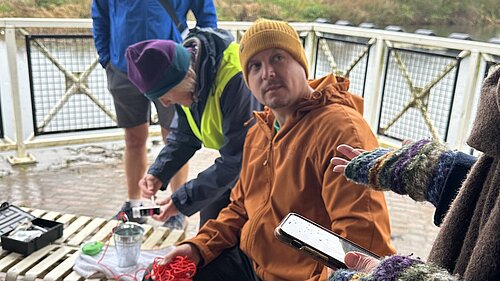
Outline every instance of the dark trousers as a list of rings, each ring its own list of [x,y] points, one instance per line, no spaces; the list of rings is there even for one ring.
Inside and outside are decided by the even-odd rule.
[[[204,267],[196,269],[198,270],[193,280],[198,281],[261,281],[254,271],[252,261],[240,250],[238,246],[236,246],[222,252],[218,257]]]
[[[228,205],[230,201],[229,198],[230,194],[230,190],[228,190],[214,202],[205,208],[201,210],[200,211],[200,228],[204,225],[207,220],[217,218],[218,215],[220,211]]]

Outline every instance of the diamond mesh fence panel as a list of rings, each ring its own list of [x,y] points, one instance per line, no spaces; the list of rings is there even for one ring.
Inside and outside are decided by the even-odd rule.
[[[91,35],[31,35],[26,37],[30,83],[31,88],[34,130],[35,135],[54,133],[100,129],[116,127],[114,117],[114,108],[112,97],[108,91],[105,71],[97,62],[97,56]]]
[[[321,77],[332,72],[337,75],[348,77],[350,81],[350,92],[359,95],[364,96],[364,92],[369,56],[370,45],[366,42],[359,42],[355,40],[328,38],[322,37],[318,39],[318,46],[316,59],[315,78]]]
[[[442,141],[446,141],[455,91],[460,60],[452,55],[441,55],[420,51],[389,48],[386,63],[386,70],[382,96],[382,101],[378,129],[379,134],[398,140],[411,139],[415,140],[430,137],[438,138]]]

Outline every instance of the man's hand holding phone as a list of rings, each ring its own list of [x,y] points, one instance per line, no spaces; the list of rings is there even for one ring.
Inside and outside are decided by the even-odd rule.
[[[359,271],[365,272],[369,272],[371,271],[380,264],[380,260],[374,258],[363,254],[358,252],[349,252],[345,255],[344,262],[349,269],[353,269]]]
[[[376,267],[380,264],[379,260],[369,256],[363,254],[358,252],[347,252],[344,258],[344,262],[348,269],[350,269],[367,273],[372,271]],[[328,267],[328,276],[331,276],[333,274],[334,270]]]
[[[312,221],[295,213],[291,213],[286,216],[276,228],[275,233],[276,237],[282,242],[310,256],[316,260],[333,269],[346,268],[349,266],[344,262],[347,255],[350,262],[358,260],[356,254],[353,256],[346,254],[349,252],[356,252],[363,253],[365,257],[370,257],[377,262],[380,257],[375,254],[365,249],[351,241]]]

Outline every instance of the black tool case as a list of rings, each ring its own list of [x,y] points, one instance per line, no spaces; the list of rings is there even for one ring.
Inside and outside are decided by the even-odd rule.
[[[63,224],[55,221],[38,218],[7,202],[3,202],[0,207],[0,231],[1,245],[2,249],[19,253],[26,256],[48,245],[59,238],[63,236]],[[24,219],[28,219],[33,225],[44,228],[46,231],[38,237],[26,242],[9,238],[10,232],[16,228]]]

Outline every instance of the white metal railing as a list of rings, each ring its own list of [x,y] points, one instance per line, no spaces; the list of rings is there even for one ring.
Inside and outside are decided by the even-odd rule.
[[[388,59],[394,59],[410,90],[411,99],[403,109],[393,116],[394,124],[410,108],[419,106],[432,136],[439,137],[439,133],[434,128],[427,111],[422,105],[429,98],[431,88],[456,67],[458,82],[451,112],[452,120],[449,124],[447,141],[454,147],[463,150],[467,149],[465,139],[470,127],[484,71],[488,62],[496,61],[500,55],[500,45],[488,43],[381,30],[319,23],[292,23],[304,40],[304,44],[310,65],[310,73],[315,73],[318,68],[318,52],[324,54],[331,71],[346,75],[366,56],[370,56],[364,83],[365,117],[375,131],[385,129],[379,126],[384,80]],[[29,99],[30,91],[21,91],[19,78],[20,68],[24,62],[18,59],[18,42],[27,28],[64,29],[71,35],[71,30],[84,29],[90,31],[92,24],[91,19],[37,19],[5,18],[0,20],[0,28],[4,33],[6,52],[0,55],[0,67],[8,69],[8,77],[0,77],[2,88],[2,108],[8,104],[3,102],[7,96],[11,99],[13,116],[3,116],[4,120],[13,120],[15,130],[13,138],[6,136],[0,142],[0,150],[16,150],[16,155],[9,158],[12,164],[36,161],[27,151],[32,148],[60,145],[77,144],[99,141],[115,140],[123,138],[122,130],[104,130],[79,134],[65,134],[52,136],[36,137],[32,134],[25,138],[23,124],[27,124],[29,120],[21,104],[21,98]],[[456,50],[462,63],[450,63],[431,81],[418,88],[395,48],[415,48],[424,49],[431,53],[446,50]],[[348,59],[349,63],[347,69],[339,69],[337,59],[330,49],[326,37],[332,35],[366,40],[366,46]],[[252,22],[219,22],[220,27],[230,30],[238,41]],[[378,135],[383,142],[393,146],[398,144],[396,140]],[[392,52],[393,58],[388,58],[389,50],[396,50]],[[74,81],[79,81],[74,75],[70,74]],[[152,134],[158,135],[159,130],[155,129]],[[2,58],[5,54],[6,63]],[[190,27],[195,23],[189,22]]]

